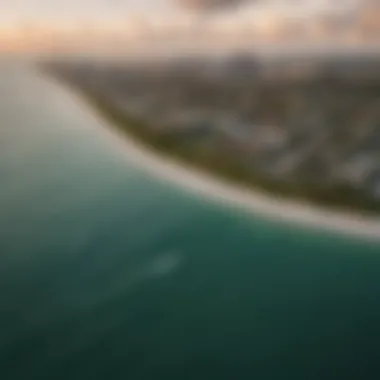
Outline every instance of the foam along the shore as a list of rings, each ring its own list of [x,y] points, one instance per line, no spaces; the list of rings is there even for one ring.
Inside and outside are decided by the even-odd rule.
[[[352,212],[337,211],[326,208],[270,195],[263,192],[237,185],[228,180],[192,167],[190,164],[183,163],[163,154],[155,152],[140,142],[115,128],[113,128],[103,115],[88,103],[81,95],[69,90],[71,96],[75,98],[75,103],[86,110],[92,116],[94,123],[104,130],[104,137],[112,145],[112,149],[119,149],[122,155],[135,165],[142,168],[158,178],[176,184],[184,189],[209,198],[227,205],[237,207],[247,212],[273,219],[279,222],[292,223],[301,227],[314,228],[331,232],[368,239],[380,242],[380,217],[356,214]]]

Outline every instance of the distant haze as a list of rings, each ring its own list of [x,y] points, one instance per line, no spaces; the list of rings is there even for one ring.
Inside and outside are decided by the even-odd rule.
[[[75,22],[106,19],[115,19],[120,20],[136,13],[147,15],[159,15],[172,14],[180,11],[185,12],[190,10],[215,10],[219,9],[232,10],[238,5],[248,9],[254,7],[277,11],[287,8],[297,13],[309,11],[334,8],[346,9],[358,4],[369,4],[373,0],[253,0],[0,0],[0,26],[11,24],[21,24],[27,22],[37,22],[41,23],[48,22]]]
[[[120,49],[131,50],[130,45],[143,46],[172,49],[176,46],[191,48],[205,45],[205,49],[223,49],[228,46],[274,43],[308,43],[315,42],[319,44],[335,43],[334,38],[357,45],[380,40],[380,0],[206,0],[0,0],[0,51],[33,51],[38,50],[58,52],[88,49]]]

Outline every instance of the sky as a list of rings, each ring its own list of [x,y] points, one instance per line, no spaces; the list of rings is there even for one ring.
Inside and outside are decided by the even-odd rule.
[[[145,13],[152,14],[156,12],[166,12],[169,7],[165,4],[165,0],[0,0],[0,23],[10,25],[17,25],[28,22],[43,23],[72,23],[91,20],[96,21],[107,19],[118,19],[128,16],[129,13]]]
[[[0,0],[0,50],[69,49],[73,46],[117,46],[109,41],[119,41],[140,47],[145,42],[150,49],[161,43],[167,45],[181,43],[192,48],[204,43],[207,46],[238,45],[242,43],[252,44],[256,41],[267,43],[286,40],[329,41],[335,36],[341,36],[339,31],[340,25],[348,25],[347,39],[354,42],[361,38],[356,25],[358,12],[352,12],[358,5],[379,4],[380,0]],[[204,3],[234,3],[240,5],[236,7],[224,6],[211,13],[201,12]],[[322,14],[330,14],[330,12],[349,16],[321,18],[315,16]],[[375,16],[380,28],[380,8]],[[377,30],[371,34],[380,37],[380,29]],[[286,23],[295,19],[295,23]],[[336,24],[338,32],[334,33]],[[199,16],[207,13],[207,17]],[[194,4],[198,11],[194,11]],[[191,7],[185,7],[190,3]]]
[[[2,26],[7,25],[21,25],[25,23],[75,23],[79,23],[84,21],[121,20],[137,14],[153,17],[165,15],[168,16],[178,13],[186,11],[178,5],[181,1],[169,0],[0,0],[0,23]],[[351,3],[360,0],[259,0],[253,1],[245,0],[242,9],[248,12],[254,10],[261,9],[278,11],[279,9],[297,13],[313,12],[330,7],[334,4],[342,7],[342,4]],[[259,1],[259,5],[253,4]]]
[[[0,22],[8,24],[19,24],[25,22],[74,22],[84,20],[98,20],[123,17],[135,12],[152,14],[156,12],[165,12],[172,7],[164,0],[0,0]]]

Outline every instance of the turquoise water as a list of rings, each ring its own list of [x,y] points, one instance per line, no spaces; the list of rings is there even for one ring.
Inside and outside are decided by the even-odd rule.
[[[0,76],[0,379],[129,379],[319,379],[380,379],[380,246],[357,240],[284,226],[243,214],[224,205],[213,204],[151,177],[142,170],[131,165],[108,143],[103,130],[97,126],[92,115],[81,109],[65,91],[22,68],[3,67]]]

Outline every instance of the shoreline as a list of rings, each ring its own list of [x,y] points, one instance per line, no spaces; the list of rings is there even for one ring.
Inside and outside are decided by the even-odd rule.
[[[278,223],[291,223],[296,227],[318,230],[336,234],[359,238],[376,242],[380,242],[380,217],[359,215],[353,212],[337,211],[305,202],[292,200],[234,183],[233,181],[195,167],[185,162],[177,160],[169,155],[154,150],[127,132],[122,131],[109,120],[105,114],[94,106],[78,91],[68,83],[54,77],[47,77],[63,89],[90,115],[94,117],[94,121],[102,128],[112,144],[113,148],[117,147],[129,162],[154,176],[160,180],[165,180],[191,193],[204,196],[215,202],[222,203],[227,206],[235,207],[240,210],[255,216],[260,216]]]

